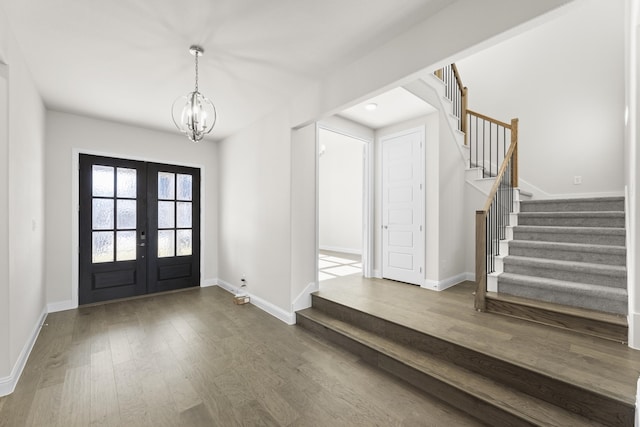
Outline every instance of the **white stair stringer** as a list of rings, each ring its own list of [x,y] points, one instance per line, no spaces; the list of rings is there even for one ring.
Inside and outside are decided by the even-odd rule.
[[[505,239],[501,239],[498,244],[499,246],[499,255],[495,256],[494,261],[494,272],[487,274],[487,292],[498,292],[498,276],[504,272],[504,260],[509,254],[509,243],[513,238],[513,228],[517,226],[518,218],[517,213],[511,213],[509,217],[509,224],[506,228],[505,235]],[[519,211],[519,201],[514,201],[514,208],[517,205]],[[518,189],[514,189],[514,193],[517,193]],[[514,195],[514,200],[517,197]]]

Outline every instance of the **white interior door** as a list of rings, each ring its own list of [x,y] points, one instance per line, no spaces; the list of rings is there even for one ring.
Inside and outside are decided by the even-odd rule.
[[[421,286],[424,282],[424,207],[424,154],[423,146],[424,132],[421,128],[410,132],[386,137],[382,141],[382,277]]]

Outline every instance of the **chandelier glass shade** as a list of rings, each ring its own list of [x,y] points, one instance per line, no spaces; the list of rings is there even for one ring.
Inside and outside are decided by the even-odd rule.
[[[200,141],[204,136],[212,131],[217,119],[217,115],[215,107],[211,101],[200,93],[198,89],[198,59],[205,51],[199,46],[190,46],[190,53],[195,56],[195,90],[185,95],[178,97],[174,102],[172,108],[172,116],[174,123],[180,132],[184,133],[191,141],[196,142]]]

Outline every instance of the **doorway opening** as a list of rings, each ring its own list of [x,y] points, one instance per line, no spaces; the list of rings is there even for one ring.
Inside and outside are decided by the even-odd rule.
[[[79,251],[79,304],[85,304],[178,289],[200,285],[200,170],[196,168],[81,154],[79,158],[80,162]]]
[[[364,153],[365,141],[327,128],[320,128],[318,132],[318,220],[319,226],[318,237],[319,241],[318,280],[322,281],[355,274],[362,275],[363,219],[363,197],[365,160]]]
[[[320,123],[317,135],[318,183],[318,282],[334,279],[331,273],[390,279],[418,285],[424,285],[426,271],[425,178],[426,123],[433,124],[432,115],[439,111],[420,97],[401,87],[375,96],[346,109]],[[340,167],[329,184],[328,171],[333,162],[332,154],[339,157]],[[329,244],[327,229],[336,232],[342,244]],[[333,225],[328,226],[326,211],[333,201],[330,213],[335,216]],[[339,204],[334,200],[350,189],[352,194]],[[344,142],[337,148],[324,142],[333,138]],[[350,236],[352,243],[345,243]],[[329,194],[330,185],[334,187]]]

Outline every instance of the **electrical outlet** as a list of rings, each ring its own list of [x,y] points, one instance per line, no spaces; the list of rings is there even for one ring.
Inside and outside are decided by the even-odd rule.
[[[576,185],[581,185],[582,183],[582,176],[574,176],[573,180],[573,184]]]

